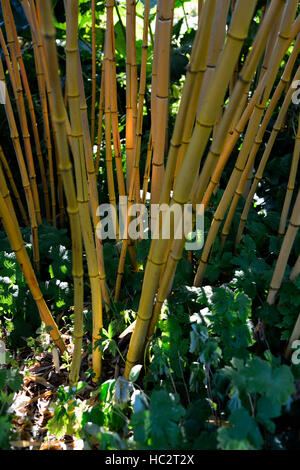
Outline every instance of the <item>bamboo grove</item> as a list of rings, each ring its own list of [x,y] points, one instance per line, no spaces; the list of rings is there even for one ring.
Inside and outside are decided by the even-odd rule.
[[[5,155],[4,145],[0,146],[0,212],[1,222],[38,308],[41,319],[49,329],[53,341],[63,354],[65,347],[64,341],[41,293],[38,282],[40,261],[38,229],[44,219],[55,227],[70,226],[72,245],[72,269],[74,293],[74,349],[69,380],[73,385],[78,380],[83,339],[84,279],[83,258],[87,263],[92,309],[92,340],[94,346],[100,335],[100,329],[114,302],[118,302],[122,292],[125,261],[128,253],[133,271],[140,270],[136,258],[138,241],[121,237],[119,224],[115,223],[116,242],[120,242],[118,273],[113,290],[108,288],[103,243],[96,233],[102,220],[97,210],[102,195],[98,193],[99,170],[105,166],[109,202],[117,210],[119,196],[128,197],[126,228],[131,220],[130,208],[133,204],[145,203],[149,192],[151,204],[165,204],[167,208],[191,203],[195,222],[199,203],[206,211],[228,164],[232,165],[232,172],[216,209],[195,270],[194,286],[201,286],[205,280],[206,270],[216,238],[224,246],[230,233],[238,204],[242,198],[243,208],[235,238],[236,251],[247,228],[248,214],[290,107],[294,106],[295,82],[300,79],[298,56],[300,48],[300,18],[297,0],[271,0],[264,5],[257,32],[250,45],[248,38],[250,25],[258,9],[258,0],[198,0],[198,24],[173,129],[168,128],[169,112],[171,44],[175,0],[158,0],[156,5],[155,34],[149,29],[150,0],[144,0],[142,45],[136,42],[136,1],[126,0],[126,24],[123,32],[126,45],[126,95],[125,144],[121,139],[118,100],[115,24],[119,1],[107,0],[105,5],[106,27],[103,50],[96,40],[96,1],[92,0],[92,72],[89,78],[92,84],[91,104],[88,108],[78,40],[79,1],[64,0],[66,23],[66,82],[62,84],[51,0],[19,0],[29,25],[42,121],[37,123],[36,112],[13,13],[9,0],[1,0],[3,23],[0,32],[1,53],[0,80],[4,90],[10,89],[3,104],[14,152],[14,156]],[[162,307],[171,291],[176,268],[182,256],[193,257],[184,251],[186,240],[174,237],[179,222],[174,218],[170,237],[152,239],[145,268],[140,300],[127,355],[124,375],[128,379],[131,368],[143,360],[145,350],[154,333]],[[300,191],[296,179],[300,150],[300,124],[299,120],[287,189],[278,230],[281,247],[267,295],[267,302],[273,305],[285,275],[286,265],[300,225]],[[145,94],[151,92],[151,124],[146,153],[142,155]],[[26,251],[20,228],[27,226],[31,229],[33,260]],[[92,355],[95,380],[101,378],[101,355],[98,347],[94,347]],[[299,319],[285,350],[287,357],[291,352],[291,342],[300,336]],[[166,223],[165,210],[160,218],[151,222],[162,232]],[[101,53],[101,87],[96,84],[96,63]],[[280,102],[280,111],[270,133],[266,133],[274,111]],[[289,277],[293,282],[300,273],[299,256]],[[148,55],[148,39],[153,40],[153,56]],[[248,51],[241,60],[241,50],[248,39]],[[15,183],[15,172],[20,174],[21,185]],[[151,79],[147,74],[147,63],[151,63]],[[125,148],[125,162],[121,160],[123,144]],[[260,148],[265,149],[259,162]],[[225,23],[230,11],[230,24]]]

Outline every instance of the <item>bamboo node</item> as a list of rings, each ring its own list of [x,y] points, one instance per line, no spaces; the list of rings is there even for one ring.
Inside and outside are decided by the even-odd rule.
[[[171,146],[175,148],[180,148],[181,144],[182,143],[176,144],[174,144],[171,139],[170,146]]]
[[[68,53],[77,53],[78,49],[79,48],[67,48],[66,46],[65,51]]]
[[[174,260],[175,262],[179,262],[181,259],[181,257],[177,257],[173,255],[172,254],[171,252],[170,257],[170,258]]]
[[[235,41],[241,42],[245,42],[243,41],[245,40],[247,36],[239,37],[234,35],[229,31],[227,35],[230,38]]]
[[[244,79],[240,73],[238,76],[238,80],[243,83],[247,85],[252,82],[251,81],[251,80]]]
[[[196,124],[201,127],[208,128],[212,128],[214,125],[214,123],[207,123],[197,120]]]
[[[278,37],[284,40],[285,40],[285,41],[290,39],[290,35],[285,35],[280,32],[278,33]]]
[[[84,275],[84,271],[83,271],[79,273],[74,273],[74,271],[72,271],[72,277],[78,279],[82,279],[83,275]]]
[[[72,209],[68,207],[67,210],[67,211],[69,215],[73,215],[78,214],[79,210],[78,207],[74,209]]]
[[[41,294],[40,296],[36,297],[34,297],[34,299],[37,303],[38,302],[43,299],[43,295]]]
[[[15,254],[23,250],[24,248],[24,243],[23,245],[15,249],[13,249],[13,250]]]
[[[164,262],[159,262],[161,263],[156,262],[149,258],[148,257],[149,262],[154,265],[159,266],[160,266],[164,265]]]
[[[237,166],[236,164],[234,168],[239,172],[243,172],[243,167],[242,169],[238,167]]]

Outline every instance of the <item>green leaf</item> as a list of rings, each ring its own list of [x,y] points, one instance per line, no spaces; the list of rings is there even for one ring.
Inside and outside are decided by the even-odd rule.
[[[131,383],[127,381],[124,377],[118,377],[115,384],[114,393],[114,403],[118,405],[123,405],[128,403],[130,399],[130,395],[133,390],[133,387]]]
[[[129,380],[132,382],[136,382],[140,374],[141,370],[143,366],[140,364],[136,364],[131,370],[129,376]]]
[[[131,403],[133,407],[133,413],[135,414],[141,411],[143,411],[147,409],[149,405],[148,403],[148,399],[146,395],[143,391],[139,390],[135,390],[132,395],[131,398]]]
[[[100,403],[104,403],[109,400],[114,386],[116,381],[114,379],[110,379],[103,383],[100,387],[95,393],[95,394],[99,394],[99,399]]]
[[[16,369],[0,369],[0,390],[4,390],[5,386],[8,386],[11,391],[14,392],[18,391],[21,387],[23,382],[23,378],[22,377]]]
[[[281,407],[279,402],[269,399],[271,398],[261,397],[257,403],[257,409],[256,418],[258,422],[265,426],[270,433],[274,433],[275,429],[275,424],[270,420],[273,418],[279,417],[281,412]]]
[[[229,420],[232,426],[229,429],[224,427],[218,430],[218,440],[220,448],[226,450],[251,449],[259,450],[262,446],[263,440],[257,424],[246,409],[240,408],[233,411],[230,416]]]
[[[161,449],[166,448],[176,448],[180,440],[180,429],[178,425],[179,420],[184,416],[184,408],[179,403],[179,397],[164,390],[159,390],[152,393],[150,404],[151,435],[153,448]]]
[[[11,424],[10,420],[8,416],[0,416],[0,448],[3,449],[8,449],[10,448],[9,441],[9,436],[11,425]]]
[[[150,414],[150,410],[143,410],[133,414],[132,419],[131,417],[130,425],[133,430],[134,434],[134,438],[139,447],[148,448],[147,443],[151,431]]]
[[[283,365],[273,371],[272,378],[272,384],[271,388],[267,391],[266,395],[271,399],[277,399],[282,405],[286,404],[289,398],[295,391],[294,378],[292,373],[290,369],[287,365]]]

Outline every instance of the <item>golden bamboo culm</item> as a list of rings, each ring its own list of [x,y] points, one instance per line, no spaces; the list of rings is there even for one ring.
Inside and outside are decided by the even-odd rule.
[[[44,322],[54,342],[63,353],[65,349],[64,341],[42,295],[36,276],[40,264],[38,228],[44,221],[58,227],[70,225],[74,295],[73,348],[69,381],[72,386],[79,380],[84,336],[84,284],[90,286],[92,318],[92,355],[94,383],[101,379],[102,359],[98,345],[104,312],[108,319],[117,302],[125,302],[122,288],[128,253],[132,272],[141,269],[137,261],[137,246],[146,235],[141,231],[138,240],[130,239],[128,228],[133,218],[131,211],[135,203],[165,204],[156,220],[152,213],[151,228],[160,237],[152,239],[145,268],[137,315],[133,324],[124,373],[127,380],[133,366],[141,361],[156,328],[163,304],[171,292],[177,266],[184,253],[186,236],[176,239],[175,235],[182,221],[174,217],[171,222],[171,235],[167,240],[161,236],[169,223],[169,212],[190,203],[195,226],[197,205],[203,203],[203,211],[207,210],[216,191],[223,184],[224,168],[233,167],[220,200],[214,212],[199,262],[194,265],[194,286],[201,286],[219,230],[221,246],[225,246],[242,198],[244,205],[233,248],[238,250],[256,191],[272,153],[278,134],[282,130],[292,102],[293,82],[300,80],[300,68],[297,63],[300,47],[300,15],[297,16],[298,0],[270,0],[263,9],[256,0],[198,0],[198,25],[193,42],[172,134],[169,140],[172,37],[175,0],[157,0],[156,19],[152,23],[152,1],[145,0],[142,5],[132,0],[119,4],[113,0],[106,0],[103,50],[98,38],[98,2],[91,0],[91,50],[90,97],[87,91],[79,47],[79,1],[64,0],[66,20],[66,84],[62,82],[58,57],[52,0],[20,0],[30,27],[37,93],[33,95],[33,84],[29,81],[15,22],[13,5],[7,0],[1,0],[4,23],[0,30],[0,38],[4,67],[0,56],[0,87],[9,85],[12,95],[6,94],[4,110],[10,132],[13,151],[10,155],[4,144],[0,148],[0,218],[18,262]],[[267,302],[272,305],[284,279],[300,224],[300,194],[297,183],[300,149],[300,116],[278,230],[281,247],[267,295]],[[98,234],[102,221],[98,211],[99,204],[107,197],[114,210],[125,214],[126,236],[123,240],[117,220],[113,219],[119,260],[116,280],[107,282],[103,243]],[[118,94],[120,88],[116,49],[116,19],[126,46],[126,109],[121,109]],[[29,259],[20,228],[21,223],[31,227],[33,262]],[[285,348],[286,359],[291,355],[293,341],[300,337],[300,314]],[[248,50],[241,54],[251,26],[259,14],[259,26]],[[294,282],[300,272],[300,257],[297,252],[290,274],[290,282]],[[145,103],[150,103],[148,137],[144,138]],[[137,41],[137,25],[143,7],[143,41]],[[13,166],[16,160],[22,186],[16,183]],[[108,194],[100,194],[104,176]],[[273,116],[278,108],[276,120],[267,137]],[[126,8],[126,28],[121,17]],[[152,57],[148,53],[148,40],[152,46]],[[84,273],[84,259],[87,263],[86,280]],[[193,264],[194,258],[188,253],[187,257]]]
[[[246,5],[242,2],[237,3],[231,23],[226,44],[219,62],[210,88],[200,110],[193,134],[174,189],[173,202],[182,205],[188,202],[190,194],[190,188],[186,183],[188,175],[196,175],[204,151],[216,119],[219,107],[224,98],[232,73],[243,43],[247,35],[249,26],[256,3],[254,0]],[[158,286],[162,267],[165,262],[165,253],[170,241],[162,239],[152,240],[145,272],[143,285],[136,324],[131,339],[126,361],[125,376],[128,377],[131,369],[140,359],[152,314],[152,305]]]
[[[47,0],[48,1],[38,2],[41,25],[41,33],[44,39],[46,55],[49,66],[49,85],[51,88],[52,110],[53,110],[52,118],[56,131],[55,138],[56,136],[59,163],[62,176],[67,204],[67,211],[69,215],[71,229],[72,247],[72,271],[74,282],[74,351],[72,361],[70,376],[70,382],[75,384],[78,379],[81,357],[81,348],[83,332],[83,276],[82,253],[82,238],[80,224],[79,213],[73,176],[73,170],[70,158],[65,124],[66,114],[60,83],[58,68],[58,63],[55,39],[55,31],[53,23],[51,7],[51,2]]]

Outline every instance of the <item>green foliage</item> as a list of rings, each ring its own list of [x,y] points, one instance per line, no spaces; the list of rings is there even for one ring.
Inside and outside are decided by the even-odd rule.
[[[1,231],[0,236],[0,324],[10,333],[8,337],[8,346],[16,347],[21,345],[24,341],[21,337],[31,336],[40,324],[39,318],[36,305],[26,283],[22,272],[16,260],[15,254],[12,251],[5,233]],[[31,245],[27,243],[26,247],[31,251]]]
[[[14,416],[14,411],[12,407],[16,394],[21,388],[23,381],[22,377],[14,361],[9,357],[7,357],[7,363],[5,367],[0,365],[0,449],[10,449],[10,441],[15,436],[15,432],[13,424]]]
[[[255,357],[245,363],[241,360],[233,358],[231,362],[233,366],[225,366],[219,373],[224,374],[230,382],[229,387],[229,394],[231,398],[228,404],[230,412],[229,421],[232,427],[228,428],[222,427],[218,432],[218,442],[219,448],[227,450],[254,449],[261,449],[263,444],[263,439],[260,429],[261,426],[271,433],[275,433],[275,424],[273,419],[280,416],[282,406],[286,405],[291,395],[295,392],[294,379],[293,375],[289,367],[285,365],[279,365],[275,359],[271,362]]]
[[[145,449],[162,449],[179,448],[181,440],[181,430],[180,421],[184,414],[184,409],[179,403],[178,397],[163,390],[153,392],[150,401],[149,408],[145,410],[134,413],[130,423],[134,432],[134,439],[138,444],[138,448]]]
[[[256,422],[250,415],[248,411],[242,408],[232,411],[229,422],[232,427],[228,428],[221,428],[218,433],[218,439],[219,447],[224,450],[256,450],[261,448],[263,441],[262,437]]]
[[[66,434],[73,435],[73,434],[78,436],[79,428],[79,422],[80,424],[85,402],[76,398],[76,395],[85,388],[86,384],[79,381],[77,385],[72,387],[68,386],[61,386],[57,391],[57,398],[58,402],[54,408],[54,416],[47,422],[47,427],[49,434],[54,434],[58,439],[62,438]]]

